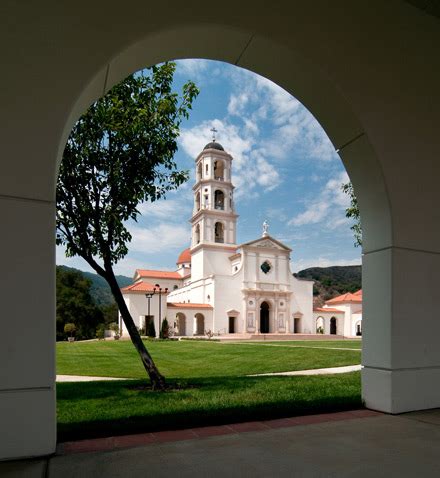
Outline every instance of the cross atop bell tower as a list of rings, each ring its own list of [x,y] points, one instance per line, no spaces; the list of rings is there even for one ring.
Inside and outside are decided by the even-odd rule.
[[[234,186],[231,181],[232,156],[226,152],[221,144],[216,141],[217,128],[211,127],[213,141],[208,143],[197,157],[195,161],[196,165],[196,182],[193,187],[194,195],[194,208],[191,220],[192,228],[192,237],[191,250],[198,249],[207,245],[216,249],[230,249],[236,245],[236,220],[238,216],[235,212],[233,197]]]

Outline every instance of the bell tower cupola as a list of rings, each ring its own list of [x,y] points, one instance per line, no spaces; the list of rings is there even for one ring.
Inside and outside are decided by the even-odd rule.
[[[231,181],[232,156],[226,152],[221,144],[217,142],[215,136],[216,130],[212,127],[213,136],[212,141],[207,144],[195,160],[196,172],[196,181],[193,187],[194,195],[194,208],[191,220],[192,230],[191,250],[195,250],[205,246],[215,247],[217,249],[225,248],[230,249],[236,246],[236,221],[238,216],[235,212],[233,195],[234,187]]]

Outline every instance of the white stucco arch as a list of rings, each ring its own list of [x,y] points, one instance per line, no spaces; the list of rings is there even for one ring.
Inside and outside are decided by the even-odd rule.
[[[10,318],[5,329],[10,344],[0,352],[3,367],[0,377],[0,420],[11,439],[0,450],[0,458],[47,454],[55,450],[54,323],[54,206],[57,168],[70,129],[87,106],[121,79],[144,66],[169,59],[186,58],[208,58],[231,62],[266,76],[293,94],[311,110],[341,154],[359,199],[364,231],[364,308],[363,397],[369,407],[392,412],[439,406],[440,354],[436,340],[440,333],[440,323],[435,320],[440,259],[440,221],[437,190],[440,149],[437,112],[440,108],[439,21],[403,2],[346,2],[343,7],[324,1],[285,4],[282,13],[265,7],[264,2],[253,2],[251,15],[247,3],[225,2],[224,11],[234,11],[234,16],[223,15],[219,26],[217,7],[196,0],[192,9],[177,1],[147,4],[133,0],[132,8],[113,9],[82,2],[59,4],[55,21],[50,4],[7,4],[4,18],[21,18],[15,29],[5,28],[0,31],[2,43],[9,46],[4,55],[5,68],[1,80],[2,108],[0,112],[2,153],[0,181],[0,214],[2,219],[1,256],[3,270],[8,270],[8,280],[4,285],[3,315]],[[32,312],[23,318],[15,305],[21,300],[16,286],[22,278],[23,266],[39,273],[26,297]],[[33,358],[32,372],[21,351],[24,347]],[[419,332],[413,330],[411,317],[419,316]],[[19,418],[9,411],[19,406],[23,412]],[[31,245],[27,240],[29,228],[34,232]],[[417,382],[418,395],[408,393]],[[28,86],[30,65],[32,72],[32,87]],[[80,32],[76,20],[81,15]],[[39,413],[30,413],[37,406]]]

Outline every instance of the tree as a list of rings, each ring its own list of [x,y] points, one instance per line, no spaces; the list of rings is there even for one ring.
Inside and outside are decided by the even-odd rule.
[[[169,326],[168,322],[166,318],[164,318],[164,320],[162,322],[160,334],[160,338],[163,339],[168,339],[169,337]]]
[[[136,220],[139,214],[138,205],[144,201],[154,201],[165,196],[168,191],[178,188],[188,177],[187,171],[179,171],[173,158],[176,151],[180,125],[184,118],[188,118],[192,103],[199,91],[192,81],[184,85],[180,96],[172,90],[175,63],[166,63],[159,66],[154,66],[147,72],[133,75],[114,87],[103,97],[94,103],[75,125],[68,139],[64,152],[57,184],[57,245],[66,245],[66,255],[71,256],[81,256],[109,285],[132,341],[150,378],[153,388],[165,389],[165,379],[159,372],[141,338],[123,298],[112,267],[127,254],[131,236],[126,226],[128,220]]]
[[[95,334],[95,329],[98,323],[102,322],[102,313],[96,305],[90,293],[91,281],[85,278],[80,271],[66,269],[59,265],[56,270],[56,291],[57,295],[56,318],[56,331],[58,340],[65,340],[64,327],[66,323],[74,323],[77,329],[75,334],[78,339],[83,339],[94,338]]]
[[[355,241],[354,246],[358,247],[362,245],[362,230],[360,218],[360,214],[357,199],[355,195],[352,183],[348,182],[349,183],[342,184],[341,189],[349,196],[350,200],[350,206],[346,210],[346,217],[354,220],[354,224],[350,228],[353,232]]]
[[[156,336],[156,332],[155,327],[154,320],[155,319],[151,318],[148,323],[146,334],[151,338],[155,338]]]
[[[77,329],[74,323],[66,323],[64,327],[64,332],[70,336],[71,338],[73,335],[73,334]]]

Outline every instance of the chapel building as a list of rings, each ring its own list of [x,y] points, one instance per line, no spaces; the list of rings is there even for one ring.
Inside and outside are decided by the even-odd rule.
[[[162,319],[166,317],[175,335],[182,336],[204,335],[210,332],[216,335],[238,334],[249,337],[262,334],[317,334],[317,317],[313,310],[313,282],[294,277],[290,268],[290,248],[269,234],[268,223],[264,222],[262,236],[244,244],[237,244],[237,215],[234,202],[234,187],[232,181],[232,158],[215,139],[207,144],[195,160],[196,180],[193,187],[194,205],[191,220],[191,245],[179,255],[176,272],[136,269],[133,284],[122,289],[125,301],[137,326],[147,331],[149,321],[153,320],[158,335]],[[334,334],[344,331],[343,314],[336,314],[340,324],[339,331],[331,329]],[[322,312],[319,317],[328,317],[328,312]],[[127,333],[121,319],[123,335]]]

